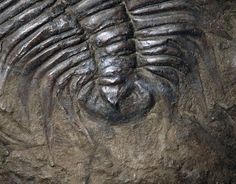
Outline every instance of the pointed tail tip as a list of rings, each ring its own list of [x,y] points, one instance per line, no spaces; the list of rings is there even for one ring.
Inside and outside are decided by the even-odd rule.
[[[112,106],[117,107],[118,104],[121,98],[126,91],[127,90],[124,90],[122,86],[118,85],[114,85],[116,86],[103,86],[102,89],[102,95],[106,101],[110,103]]]

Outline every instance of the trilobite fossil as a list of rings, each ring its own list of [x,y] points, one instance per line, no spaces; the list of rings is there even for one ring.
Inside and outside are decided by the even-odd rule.
[[[26,112],[30,102],[28,97],[31,91],[39,90],[47,138],[50,133],[54,100],[57,99],[68,113],[74,123],[78,121],[78,110],[87,117],[98,121],[105,120],[113,124],[123,122],[128,122],[135,118],[145,116],[163,97],[169,104],[174,104],[178,97],[179,81],[191,72],[197,61],[194,51],[198,48],[198,40],[202,38],[202,32],[198,25],[198,16],[191,1],[183,0],[0,0],[0,7],[0,79],[1,93],[4,93],[4,87],[9,73],[17,69],[21,71],[19,86],[19,94],[23,106]]]

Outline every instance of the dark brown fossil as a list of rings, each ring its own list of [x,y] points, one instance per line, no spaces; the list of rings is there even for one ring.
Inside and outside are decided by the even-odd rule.
[[[1,93],[4,93],[4,86],[10,73],[19,70],[21,74],[20,76],[19,95],[26,114],[28,113],[29,95],[31,91],[39,90],[45,125],[46,134],[49,142],[52,126],[51,118],[53,110],[54,99],[57,99],[68,113],[72,122],[78,123],[78,110],[92,119],[106,121],[112,124],[123,122],[129,122],[138,117],[143,117],[151,110],[154,105],[158,105],[160,99],[165,99],[166,103],[173,105],[178,99],[180,81],[184,83],[186,75],[190,75],[200,56],[196,52],[201,53],[201,41],[204,40],[204,35],[199,27],[197,11],[193,11],[192,1],[180,0],[75,0],[17,0],[1,0],[0,5],[0,42],[3,46],[0,55],[0,85]]]
[[[0,184],[27,183],[123,184],[209,183],[236,183],[236,114],[235,110],[236,90],[235,63],[236,43],[236,0],[0,0]],[[54,167],[48,167],[49,160]]]
[[[22,82],[19,89],[23,105],[27,107],[27,96],[32,88],[32,83],[39,83],[41,90],[41,95],[45,118],[50,118],[52,109],[52,99],[54,95],[59,97],[62,91],[68,88],[73,103],[78,103],[79,108],[96,118],[106,119],[114,123],[130,119],[136,116],[142,116],[156,104],[161,96],[171,103],[175,103],[180,75],[184,77],[196,62],[196,58],[192,54],[196,48],[194,41],[202,36],[197,24],[197,15],[193,12],[191,3],[186,1],[155,1],[123,1],[119,0],[75,1],[58,1],[48,0],[46,1],[2,1],[1,6],[1,42],[5,43],[1,55],[1,87],[2,91],[8,74],[17,66],[22,72]],[[133,107],[127,109],[127,105]]]

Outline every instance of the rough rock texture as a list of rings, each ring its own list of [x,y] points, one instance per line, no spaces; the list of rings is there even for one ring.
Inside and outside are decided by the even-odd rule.
[[[82,118],[92,140],[88,139],[86,132],[78,130],[67,117],[66,112],[59,104],[55,104],[53,116],[54,127],[53,138],[54,143],[52,148],[46,143],[43,122],[44,116],[41,110],[40,101],[36,90],[31,97],[29,120],[22,111],[22,106],[17,92],[17,79],[21,72],[16,69],[14,73],[9,76],[4,92],[0,97],[0,184],[44,184],[48,183],[63,184],[171,184],[185,183],[236,184],[236,178],[236,2],[232,0],[195,0],[196,7],[201,14],[200,24],[206,36],[207,44],[204,48],[206,52],[212,53],[210,59],[215,62],[215,67],[207,63],[198,66],[202,89],[198,89],[198,84],[192,84],[188,78],[186,91],[181,93],[177,102],[171,110],[161,101],[153,107],[146,117],[138,119],[129,123],[112,126],[108,124]],[[50,154],[54,159],[54,166],[50,166]],[[0,42],[0,51],[6,43]]]

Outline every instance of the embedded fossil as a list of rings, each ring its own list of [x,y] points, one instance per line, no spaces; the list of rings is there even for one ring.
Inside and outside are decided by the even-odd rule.
[[[194,52],[196,45],[194,40],[200,38],[202,34],[197,24],[197,16],[192,10],[193,6],[191,2],[184,0],[60,0],[17,0],[1,0],[0,5],[0,42],[2,46],[0,57],[0,87],[2,93],[8,74],[18,67],[22,72],[19,93],[23,106],[27,112],[28,96],[30,91],[39,88],[42,108],[44,114],[46,135],[49,137],[51,126],[51,121],[54,99],[56,97],[69,114],[73,122],[77,123],[77,108],[91,118],[106,120],[112,123],[131,120],[132,118],[145,116],[162,97],[170,104],[175,103],[178,92],[179,80],[191,71],[196,62]],[[61,100],[63,95],[67,97],[65,101]]]
[[[65,1],[61,2],[50,0],[46,1],[1,1],[1,39],[5,44],[1,56],[1,79],[2,87],[10,70],[17,65],[24,73],[20,89],[24,105],[26,105],[27,94],[30,89],[29,82],[37,80],[42,88],[42,103],[45,108],[45,114],[50,114],[52,95],[53,91],[58,95],[70,84],[68,88],[74,100],[78,100],[79,107],[87,112],[92,116],[100,117],[115,122],[131,118],[149,111],[152,106],[157,102],[160,95],[166,96],[170,101],[174,102],[175,96],[174,92],[179,80],[178,72],[186,74],[191,68],[194,58],[189,59],[187,55],[191,48],[187,48],[188,37],[197,36],[199,32],[196,25],[196,17],[191,10],[191,3],[184,1],[128,1],[114,0],[104,1],[100,0],[94,1]],[[73,14],[68,11],[68,7],[73,10]],[[156,75],[154,80],[151,74]],[[133,107],[127,109],[127,105]]]

